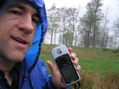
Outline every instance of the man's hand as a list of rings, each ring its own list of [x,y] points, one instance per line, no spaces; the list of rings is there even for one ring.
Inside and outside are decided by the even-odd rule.
[[[50,61],[45,62],[47,63],[52,72],[53,78],[52,76],[52,81],[54,84],[55,85],[58,87],[67,87],[62,80],[60,73],[58,69],[55,64],[54,64]],[[75,64],[78,64],[79,61],[78,58],[77,58],[75,53],[72,53],[72,48],[68,48],[69,52],[71,53],[71,57],[74,61],[73,62],[76,66],[76,70],[78,71],[82,68],[78,65]]]

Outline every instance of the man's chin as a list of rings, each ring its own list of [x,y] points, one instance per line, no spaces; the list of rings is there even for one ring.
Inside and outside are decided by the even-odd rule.
[[[12,63],[15,63],[20,62],[24,59],[23,58],[21,59],[15,59],[14,60],[12,59],[7,60]]]
[[[22,56],[17,55],[15,56],[10,57],[7,59],[8,61],[13,63],[20,62],[24,59],[24,58],[23,54]]]

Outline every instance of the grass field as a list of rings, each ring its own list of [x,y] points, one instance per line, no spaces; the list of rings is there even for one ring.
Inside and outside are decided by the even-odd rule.
[[[73,52],[75,52],[76,53],[79,60],[80,60],[79,65],[81,65],[82,69],[79,72],[82,78],[80,82],[81,82],[81,89],[119,89],[119,54],[118,50],[116,53],[114,49],[105,49],[107,50],[101,49],[95,49],[79,47],[71,47],[73,48]],[[44,62],[47,60],[53,61],[52,57],[50,53],[50,50],[56,46],[57,45],[52,45],[52,46],[44,44],[42,46],[42,51],[40,57]],[[49,69],[49,73],[51,74],[51,72]]]

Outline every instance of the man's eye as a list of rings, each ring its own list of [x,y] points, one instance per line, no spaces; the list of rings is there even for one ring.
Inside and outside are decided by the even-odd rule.
[[[14,11],[9,11],[12,13],[17,15],[21,15],[21,12],[13,10]]]
[[[36,24],[40,23],[39,22],[39,20],[34,18],[31,20]]]

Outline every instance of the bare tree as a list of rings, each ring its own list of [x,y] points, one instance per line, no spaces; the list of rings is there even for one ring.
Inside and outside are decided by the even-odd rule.
[[[76,26],[78,14],[79,9],[78,11],[76,8],[70,8],[62,7],[62,9],[61,7],[59,11],[61,20],[61,26],[60,26],[62,30],[61,33],[62,31],[62,35],[63,39],[61,40],[63,40],[63,44],[72,46],[73,45],[73,41],[75,40],[76,35],[75,31],[76,33]]]
[[[102,21],[102,25],[100,35],[100,47],[102,48],[106,48],[108,44],[109,33],[110,29],[108,27],[108,22],[109,24],[108,17],[108,8],[107,10]]]
[[[115,37],[115,45],[117,42],[118,48],[119,50],[119,18],[118,18],[114,21],[113,26],[115,29],[115,35],[114,33]]]
[[[51,39],[50,44],[53,44],[53,37],[54,39],[54,45],[56,42],[56,36],[58,31],[60,18],[58,15],[59,15],[58,12],[57,8],[56,7],[54,3],[51,8],[47,10],[48,14],[48,19],[49,23],[48,26],[49,24],[48,28],[49,26],[48,30],[51,35]]]

